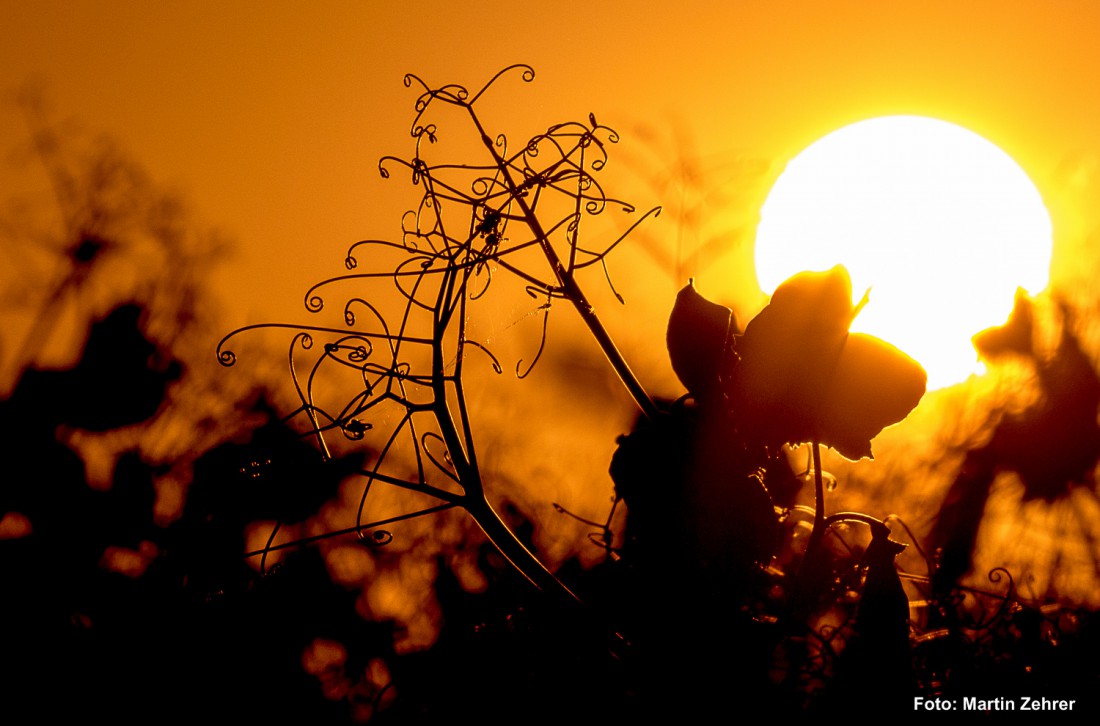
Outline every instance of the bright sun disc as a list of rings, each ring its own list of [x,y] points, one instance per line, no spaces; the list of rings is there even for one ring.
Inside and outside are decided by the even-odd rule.
[[[847,267],[852,277],[854,303],[870,288],[870,297],[851,329],[876,335],[911,355],[927,369],[930,389],[957,383],[982,370],[970,339],[976,332],[1007,321],[1018,286],[1033,294],[1044,289],[1048,281],[1052,244],[1051,220],[1039,193],[1024,171],[1003,151],[975,133],[943,121],[917,116],[892,116],[857,122],[821,138],[791,161],[773,186],[761,211],[755,250],[757,275],[762,289],[770,294],[781,281],[802,270],[825,270],[839,263]]]

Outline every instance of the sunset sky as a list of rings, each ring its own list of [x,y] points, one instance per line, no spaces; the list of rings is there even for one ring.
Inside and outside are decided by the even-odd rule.
[[[35,157],[19,96],[34,88],[50,111],[49,122],[78,139],[105,136],[148,173],[153,185],[185,200],[189,225],[218,231],[231,245],[202,282],[210,319],[195,327],[174,308],[149,337],[173,340],[171,329],[200,330],[184,363],[195,385],[173,393],[151,428],[110,438],[63,431],[85,460],[87,483],[105,492],[130,434],[149,464],[161,464],[154,511],[160,526],[180,516],[196,456],[247,429],[253,382],[278,374],[292,408],[300,403],[286,373],[287,334],[273,355],[240,355],[236,369],[217,366],[217,341],[236,328],[267,322],[308,323],[303,297],[316,282],[344,274],[347,248],[362,239],[401,240],[402,214],[421,200],[404,169],[383,180],[378,159],[413,155],[410,128],[419,87],[402,84],[407,72],[434,88],[457,83],[475,92],[504,67],[525,63],[536,71],[533,83],[508,73],[476,105],[490,133],[507,133],[511,150],[555,124],[594,117],[620,134],[601,177],[609,196],[635,204],[634,217],[608,213],[613,236],[656,205],[664,207],[607,257],[609,286],[597,264],[583,272],[598,315],[653,398],[673,400],[685,392],[669,361],[665,332],[676,294],[691,277],[705,298],[731,307],[743,326],[766,302],[753,269],[754,240],[762,203],[786,164],[822,136],[860,120],[899,114],[936,117],[978,133],[1012,157],[1038,189],[1053,225],[1052,289],[1075,303],[1076,319],[1054,304],[1040,310],[1057,323],[1027,340],[1032,370],[992,374],[924,398],[907,420],[875,438],[875,459],[851,463],[828,451],[824,466],[841,483],[828,505],[904,521],[912,544],[935,524],[963,458],[987,445],[1010,411],[1034,414],[1021,440],[1037,445],[1035,459],[1062,459],[1063,429],[1088,437],[1095,422],[1086,397],[1080,426],[1059,418],[1078,399],[1075,384],[1097,382],[1100,237],[1100,3],[1093,0],[745,0],[660,3],[342,0],[162,0],[0,0],[0,403],[27,365],[59,362],[34,334],[49,330],[71,357],[92,313],[79,307],[95,296],[49,299],[45,291],[75,266],[46,171]],[[593,562],[609,553],[588,539],[606,516],[625,519],[608,466],[639,412],[566,302],[524,295],[522,283],[473,314],[466,339],[500,357],[504,375],[494,377],[487,363],[463,380],[485,469],[486,497],[537,523],[532,547],[551,569],[573,558]],[[992,467],[985,498],[975,506],[979,576],[1003,565],[1060,594],[1095,608],[1100,600],[1100,502],[1094,484],[1063,475],[1053,493],[993,486]],[[374,578],[374,554],[334,540],[331,566],[340,585],[364,587],[357,614],[412,624],[405,649],[431,646],[440,626],[431,594],[443,552],[467,590],[482,588],[472,523],[458,509],[413,520],[387,571]],[[342,531],[354,520],[362,481],[354,480],[308,521],[280,533],[285,538]],[[102,263],[103,307],[116,304],[146,271],[140,249],[118,269]],[[1075,379],[1041,360],[1042,344],[1080,336]],[[536,353],[544,313],[552,320],[533,383],[510,374]],[[188,270],[173,278],[161,258],[155,284],[187,302]],[[808,462],[803,474],[783,474],[802,504],[814,503]],[[919,315],[943,282],[930,278],[911,305]],[[261,549],[276,525],[265,520],[249,530],[250,545]],[[1049,410],[1035,404],[1042,392],[1063,395]],[[348,367],[358,387],[368,378],[365,365]],[[374,456],[370,438],[348,444]],[[1095,474],[1095,456],[1081,471]]]
[[[748,234],[768,184],[792,156],[823,134],[864,117],[901,113],[937,116],[977,131],[1013,156],[1039,186],[1054,216],[1055,238],[1078,237],[1096,224],[1088,197],[1100,151],[1100,97],[1091,86],[1100,63],[1100,6],[1092,2],[732,2],[719,9],[711,3],[689,2],[635,6],[608,3],[382,2],[259,3],[3,1],[0,10],[6,41],[0,48],[0,141],[6,153],[26,143],[26,125],[9,99],[22,83],[39,83],[58,117],[72,117],[90,132],[109,134],[160,183],[179,190],[202,223],[223,229],[238,245],[236,254],[217,274],[215,290],[227,303],[228,326],[296,312],[308,284],[339,269],[346,245],[365,236],[392,236],[412,194],[407,184],[379,179],[376,162],[383,154],[407,154],[413,92],[401,85],[404,72],[416,73],[430,84],[458,83],[477,88],[506,64],[527,63],[537,70],[535,83],[505,82],[493,93],[492,121],[520,136],[591,112],[623,134],[622,157],[667,159],[685,138],[701,167],[719,170],[700,184],[730,185],[722,169],[748,159],[761,163],[759,178],[733,194],[740,208],[708,208],[704,223],[720,230],[732,219],[749,220]],[[676,235],[667,217],[649,229],[657,238]],[[642,208],[671,201],[637,194],[632,198]],[[31,178],[6,166],[16,189]],[[719,282],[694,269],[720,298]],[[638,137],[644,125],[657,142]]]

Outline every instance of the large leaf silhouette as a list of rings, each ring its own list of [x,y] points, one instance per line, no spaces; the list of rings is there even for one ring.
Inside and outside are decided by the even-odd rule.
[[[666,341],[673,370],[683,384],[700,401],[720,392],[717,387],[726,377],[735,360],[732,349],[734,335],[738,332],[736,319],[729,308],[707,300],[696,291],[693,278],[678,293],[667,328]]]
[[[712,391],[718,389],[744,423],[742,430],[769,447],[814,442],[832,447],[848,459],[872,458],[871,440],[884,428],[905,418],[925,394],[926,373],[916,361],[886,342],[869,335],[849,333],[849,327],[858,309],[851,303],[851,282],[846,269],[839,265],[825,272],[801,272],[778,286],[769,304],[748,324],[743,335],[719,332],[717,306],[704,300],[689,284],[679,295],[669,323],[668,340],[674,370],[697,399],[714,400]],[[731,349],[736,353],[735,366],[723,362]]]

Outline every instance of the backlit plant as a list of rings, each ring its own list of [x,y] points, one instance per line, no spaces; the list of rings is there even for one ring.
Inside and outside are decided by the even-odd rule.
[[[689,282],[678,295],[667,327],[668,356],[686,393],[676,401],[655,401],[644,389],[591,304],[583,283],[594,267],[608,276],[607,257],[640,223],[659,214],[658,207],[641,214],[605,191],[599,178],[618,135],[595,119],[556,124],[516,147],[487,127],[477,103],[505,75],[534,80],[531,67],[508,67],[475,93],[459,85],[432,86],[409,74],[404,84],[417,89],[412,157],[384,157],[380,173],[406,172],[422,196],[401,221],[400,239],[358,241],[346,254],[347,273],[317,284],[306,294],[306,310],[319,314],[333,294],[342,300],[342,325],[271,324],[243,327],[222,339],[217,357],[227,367],[237,362],[228,342],[243,332],[261,328],[290,330],[290,372],[298,407],[289,415],[328,458],[334,437],[373,448],[358,476],[360,496],[357,520],[349,528],[275,545],[275,531],[258,555],[351,534],[374,546],[391,542],[390,523],[458,508],[468,513],[510,565],[611,642],[610,651],[641,664],[639,682],[661,688],[671,659],[684,664],[679,676],[720,690],[728,675],[708,673],[705,657],[720,644],[738,664],[729,667],[742,686],[796,696],[787,706],[828,705],[852,694],[881,703],[916,692],[932,693],[943,684],[926,644],[944,642],[942,635],[915,632],[894,558],[907,546],[891,539],[890,524],[908,530],[893,513],[828,512],[820,449],[825,446],[852,460],[872,457],[871,440],[884,428],[905,418],[925,394],[925,373],[918,364],[882,340],[848,331],[857,312],[844,268],[796,275],[777,289],[766,307],[742,328],[731,310],[708,301]],[[626,529],[614,533],[609,521],[594,538],[609,556],[598,572],[617,584],[585,602],[526,545],[491,504],[466,389],[470,365],[506,370],[491,350],[469,333],[472,321],[491,312],[491,293],[502,275],[526,289],[546,322],[551,308],[571,305],[639,409],[635,430],[623,435],[609,464],[615,504],[626,503]],[[432,505],[374,521],[363,514],[376,487],[391,487],[433,499]],[[432,154],[450,130],[436,119],[456,111],[481,162],[438,160]],[[706,623],[715,640],[686,641],[680,628],[694,618]],[[810,446],[811,464],[799,475],[790,469],[791,446]],[[609,238],[590,238],[591,221],[616,216]],[[959,606],[957,589],[931,600],[944,614]],[[814,507],[798,505],[793,488],[813,483]],[[537,355],[514,372],[525,378],[546,345],[545,326]],[[850,524],[868,527],[870,538],[843,533]],[[933,555],[922,553],[930,572],[936,567]],[[999,625],[996,617],[967,631]]]

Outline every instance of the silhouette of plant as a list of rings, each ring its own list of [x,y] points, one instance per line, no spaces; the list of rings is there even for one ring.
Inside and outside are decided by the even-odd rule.
[[[349,530],[364,540],[385,545],[392,536],[384,527],[392,522],[460,507],[468,512],[509,562],[540,588],[573,602],[576,596],[536,558],[505,523],[489,501],[471,423],[464,383],[470,353],[483,354],[498,374],[504,369],[489,349],[467,335],[467,329],[479,306],[487,303],[497,270],[513,275],[540,304],[544,336],[532,361],[516,363],[516,375],[524,378],[541,355],[549,312],[559,299],[573,306],[642,411],[652,416],[657,410],[621,355],[584,292],[580,278],[590,268],[601,268],[607,277],[606,258],[655,208],[629,223],[614,239],[591,244],[584,233],[588,220],[616,208],[629,215],[635,208],[606,194],[597,176],[607,162],[607,147],[619,141],[615,132],[594,119],[556,124],[512,151],[504,134],[490,136],[476,104],[503,75],[518,72],[526,82],[534,79],[533,69],[520,65],[504,69],[474,94],[458,84],[432,87],[410,74],[404,84],[420,88],[411,131],[415,146],[411,160],[387,156],[379,164],[383,177],[391,176],[391,167],[404,167],[423,194],[416,208],[404,215],[401,241],[365,240],[352,246],[345,261],[349,274],[318,283],[306,295],[306,309],[317,314],[325,308],[321,291],[337,285],[389,282],[388,299],[351,292],[343,305],[343,325],[329,327],[264,324],[245,327],[227,335],[218,346],[218,358],[227,367],[237,361],[227,342],[242,332],[259,328],[293,328],[289,367],[301,406],[290,417],[300,417],[324,454],[330,456],[330,436],[341,435],[351,441],[377,440],[378,456],[362,473],[364,479],[357,518]],[[486,160],[482,164],[437,162],[430,152],[445,134],[432,115],[448,108],[462,111]],[[436,500],[429,506],[381,521],[364,521],[368,498],[376,485],[395,487]],[[322,403],[321,385],[331,368],[352,372],[357,390],[334,405]],[[358,272],[360,256],[369,256],[373,269]],[[411,462],[412,477],[397,473]]]
[[[790,681],[831,679],[836,660],[865,688],[869,677],[886,672],[876,691],[893,694],[909,686],[887,662],[908,662],[908,606],[893,560],[905,546],[892,541],[885,521],[861,513],[845,512],[827,515],[820,446],[826,445],[853,459],[871,456],[870,440],[884,427],[904,419],[924,394],[925,374],[917,363],[883,341],[847,331],[855,314],[847,272],[841,267],[822,273],[800,273],[778,287],[770,302],[742,331],[731,310],[704,299],[690,283],[679,292],[668,323],[667,342],[673,369],[689,392],[656,421],[642,421],[616,450],[610,471],[628,508],[628,545],[622,554],[650,579],[676,593],[675,600],[646,589],[645,600],[661,602],[658,609],[675,620],[698,616],[711,623],[713,641],[691,646],[641,623],[636,625],[666,659],[700,663],[713,642],[758,644],[761,659],[771,663],[771,650],[801,644]],[[786,462],[787,445],[811,445],[815,507],[777,506],[770,490],[782,488],[792,476]],[[872,537],[863,556],[840,555],[826,546],[825,534],[849,523],[868,524]],[[807,627],[825,611],[851,622],[841,641],[839,629],[794,636],[786,629]],[[783,528],[801,521],[804,514],[812,519],[804,552],[792,552]],[[850,583],[853,575],[867,582],[842,585],[860,603],[858,613],[839,607],[838,583]],[[753,689],[769,687],[761,672],[742,666],[741,678]],[[867,644],[862,655],[849,650],[841,662],[837,643],[856,638]],[[708,674],[690,668],[684,682],[707,682]],[[678,598],[690,603],[691,615],[679,611]],[[738,611],[753,613],[749,620],[729,615]],[[761,624],[768,618],[781,625],[776,628]],[[659,622],[651,612],[643,621]]]
[[[348,527],[275,543],[280,524],[303,519],[319,499],[295,495],[291,476],[279,491],[294,512],[279,511],[265,546],[245,553],[265,563],[271,553],[351,534],[370,546],[390,544],[395,523],[452,510],[464,510],[515,570],[582,619],[567,621],[639,666],[615,703],[682,705],[681,694],[690,687],[700,705],[717,707],[734,683],[742,694],[771,694],[777,710],[843,709],[855,699],[874,709],[987,681],[958,667],[970,655],[1004,669],[1003,655],[1027,639],[1048,674],[1063,674],[1037,640],[1070,634],[1080,621],[1047,617],[1040,606],[1020,599],[1010,572],[990,571],[991,592],[959,584],[959,561],[967,565],[980,512],[966,509],[967,527],[952,541],[951,501],[940,514],[954,563],[925,548],[897,513],[829,512],[825,496],[837,480],[822,468],[822,445],[853,461],[872,457],[872,438],[909,415],[925,393],[925,374],[918,364],[884,341],[848,331],[857,311],[845,269],[799,274],[779,286],[766,307],[743,327],[730,309],[706,300],[690,282],[678,294],[666,329],[669,360],[686,393],[674,402],[652,400],[612,340],[581,283],[589,268],[600,268],[609,286],[608,255],[659,207],[614,225],[609,238],[591,242],[592,219],[636,210],[606,192],[599,179],[617,134],[594,119],[556,124],[516,148],[487,127],[478,102],[506,74],[534,80],[530,66],[506,67],[475,93],[460,85],[432,86],[409,74],[404,85],[417,88],[411,158],[387,156],[378,165],[384,178],[401,168],[420,191],[419,201],[402,219],[400,240],[367,239],[352,245],[345,259],[347,273],[316,284],[305,295],[306,311],[320,316],[332,296],[342,300],[335,324],[262,323],[233,330],[218,343],[217,359],[227,367],[238,361],[230,343],[243,333],[261,330],[289,331],[289,371],[297,406],[286,418],[342,473],[359,477],[357,514]],[[492,504],[468,395],[474,365],[503,374],[501,361],[473,331],[505,280],[519,284],[535,302],[543,327],[536,354],[514,367],[524,379],[543,353],[550,311],[562,302],[572,306],[639,409],[634,429],[620,437],[609,467],[615,494],[606,522],[581,518],[556,503],[554,509],[592,527],[588,538],[608,555],[585,582],[585,609],[569,583],[548,569]],[[1062,492],[1096,461],[1095,395],[1088,398],[1081,417],[1084,441],[1068,475],[1052,483],[1046,469],[1027,480],[1031,496]],[[368,505],[380,488],[411,494],[421,505],[374,518]],[[788,454],[808,444],[807,469],[794,473]],[[985,338],[986,347],[1021,352],[1019,340]],[[990,444],[1020,443],[1010,420]],[[612,531],[613,515],[621,502],[628,511],[623,534]],[[1060,360],[1085,361],[1070,339]],[[1037,408],[1015,423],[1029,427],[1044,419]],[[796,503],[802,487],[813,487],[813,507]],[[712,667],[715,651],[730,657],[723,670]],[[934,614],[917,622],[909,617],[914,606]],[[467,144],[455,143],[455,128],[469,130]],[[448,148],[460,148],[460,161],[444,158]],[[983,458],[982,486],[993,474]]]
[[[307,311],[324,311],[323,290],[339,285],[389,284],[386,296],[349,293],[342,308],[343,324],[331,327],[265,323],[234,330],[218,346],[218,359],[227,367],[237,362],[228,342],[245,331],[274,328],[293,331],[289,368],[300,405],[288,418],[299,418],[327,458],[336,433],[353,442],[377,441],[371,464],[364,468],[357,520],[348,528],[249,552],[254,556],[352,532],[369,544],[388,544],[390,523],[458,507],[468,512],[507,560],[539,588],[574,604],[575,595],[526,548],[488,501],[464,387],[468,354],[484,354],[498,374],[504,370],[492,352],[466,334],[478,306],[489,300],[495,272],[505,271],[542,302],[543,326],[556,300],[572,304],[639,408],[638,430],[622,439],[610,467],[617,495],[629,508],[627,544],[613,552],[608,525],[600,525],[599,544],[632,567],[631,597],[611,620],[655,643],[665,637],[644,624],[648,611],[636,602],[668,603],[651,589],[669,585],[656,574],[670,568],[680,572],[668,590],[706,595],[719,583],[747,597],[781,544],[784,523],[765,483],[790,476],[781,448],[786,444],[812,443],[817,497],[810,543],[799,577],[787,585],[792,602],[806,598],[805,611],[818,606],[837,564],[826,561],[822,543],[825,530],[847,521],[869,523],[873,534],[866,568],[884,606],[869,597],[862,620],[868,642],[877,642],[876,616],[894,636],[907,620],[898,616],[893,556],[899,551],[883,521],[860,514],[826,516],[818,445],[827,444],[854,458],[870,455],[869,440],[883,427],[904,417],[924,393],[924,371],[889,345],[846,331],[854,314],[846,272],[799,276],[778,289],[771,304],[741,332],[730,310],[706,301],[690,285],[680,293],[669,324],[668,343],[672,366],[689,391],[690,400],[662,406],[652,401],[614,344],[581,286],[580,273],[597,265],[607,274],[606,257],[654,208],[609,241],[594,246],[581,238],[588,220],[613,208],[633,213],[632,206],[606,195],[597,176],[617,135],[594,120],[557,124],[512,152],[504,135],[491,136],[477,110],[477,102],[503,74],[517,70],[527,82],[534,78],[530,67],[513,65],[474,94],[457,84],[433,88],[411,74],[404,81],[423,89],[415,105],[413,158],[384,157],[379,167],[385,178],[399,165],[423,191],[417,207],[404,215],[401,242],[371,239],[353,245],[345,261],[350,273],[316,284],[306,295]],[[442,108],[462,112],[486,161],[482,164],[438,162],[429,154],[444,135],[432,114]],[[395,487],[435,499],[433,505],[381,520],[366,521],[367,500],[376,484]],[[331,369],[352,373],[355,392],[325,404]],[[514,371],[522,379],[539,359],[546,330],[534,359]],[[670,548],[660,530],[671,530],[680,543]],[[359,271],[359,258],[370,255],[372,269]],[[411,464],[414,477],[399,476],[400,466]],[[813,647],[825,653],[826,639]]]

